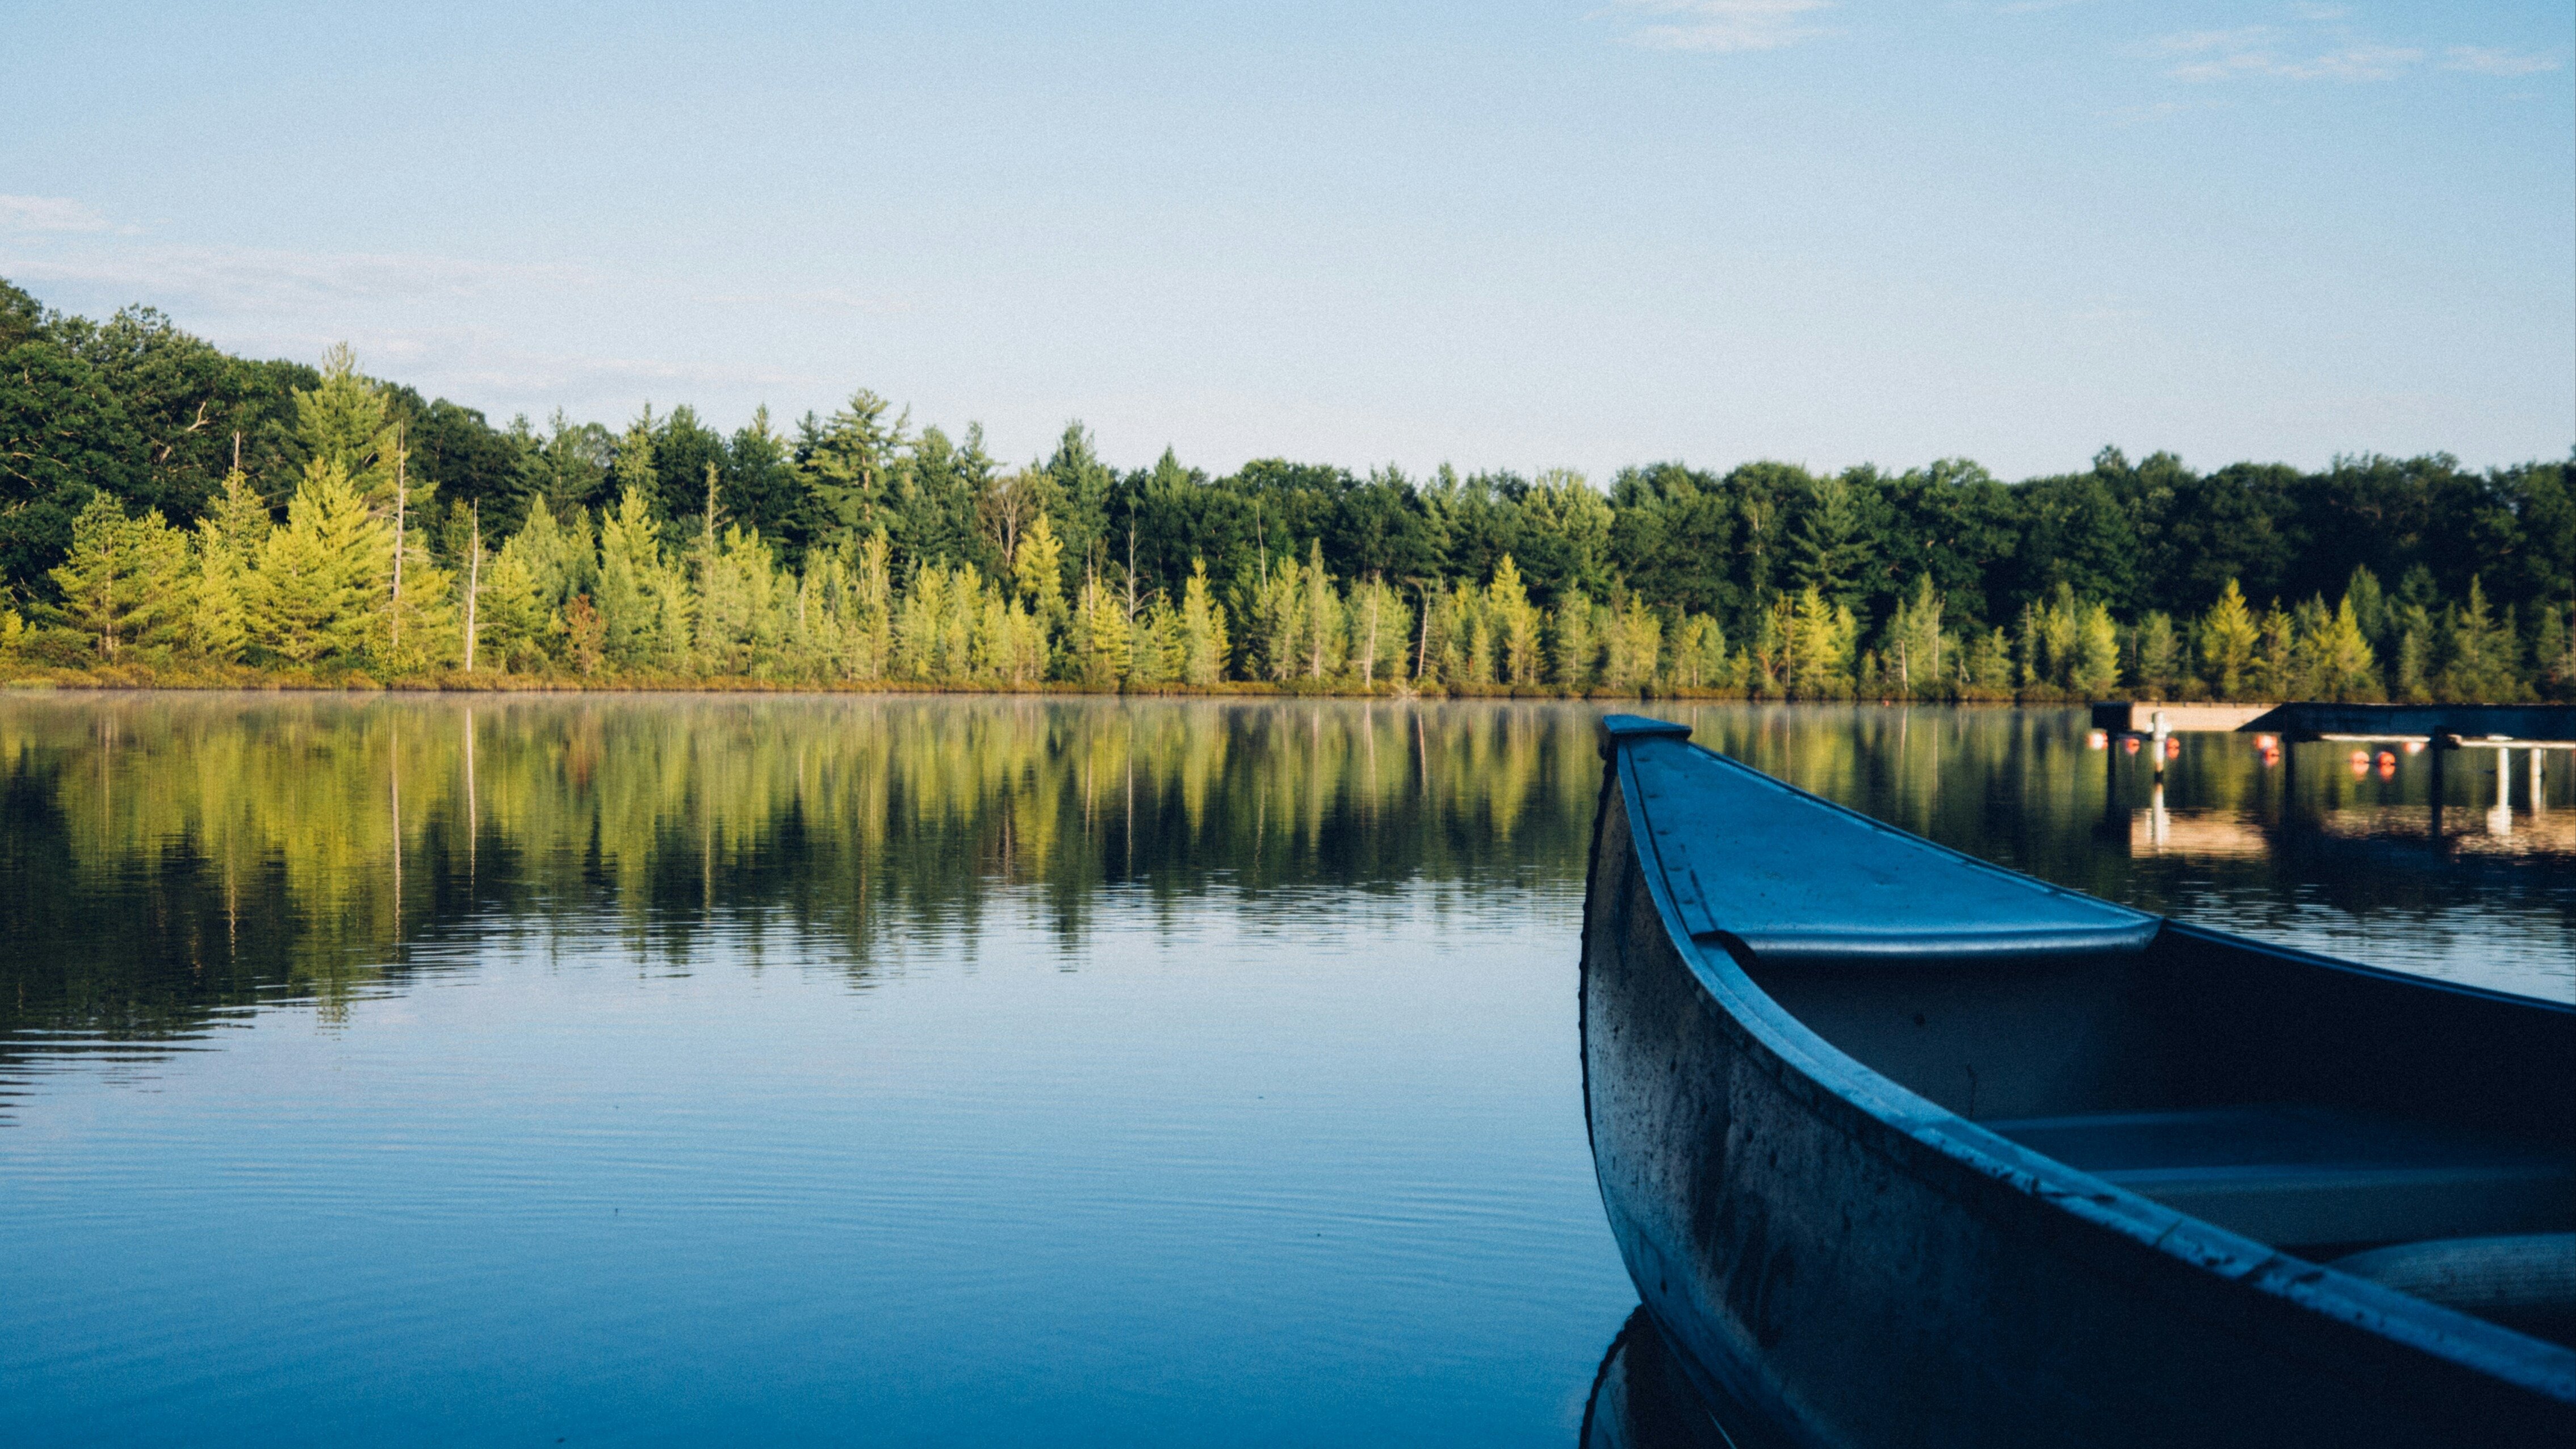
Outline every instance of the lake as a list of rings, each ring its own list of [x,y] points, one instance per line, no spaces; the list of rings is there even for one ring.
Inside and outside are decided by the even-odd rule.
[[[1574,999],[1583,870],[1598,779],[1593,705],[892,697],[361,697],[6,695],[0,718],[0,1443],[516,1443],[1567,1444],[1634,1297],[1606,1229],[1584,1138]],[[2288,772],[2236,737],[2187,737],[2159,787],[2146,757],[2088,748],[2081,711],[1669,705],[1709,746],[1956,848],[2144,908],[2401,969],[2562,1000],[2576,997],[2576,805],[2565,755],[2533,800],[2520,754],[2500,814],[2490,756],[2453,757],[2437,824],[2429,755],[2350,765],[2341,747],[2304,747]]]

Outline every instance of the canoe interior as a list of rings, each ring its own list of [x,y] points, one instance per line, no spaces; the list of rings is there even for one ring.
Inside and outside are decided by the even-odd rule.
[[[1783,1010],[1847,1055],[1927,1100],[2041,1154],[2231,1230],[2315,1260],[2420,1239],[2576,1231],[2576,1081],[2566,1017],[2481,993],[2444,990],[2180,927],[2167,927],[2143,953],[1919,965],[1873,961],[1745,962],[1746,974]]]

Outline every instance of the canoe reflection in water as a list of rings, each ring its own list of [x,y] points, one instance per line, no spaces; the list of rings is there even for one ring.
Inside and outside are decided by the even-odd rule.
[[[1604,722],[1605,771],[1586,904],[1580,1011],[1587,1127],[1609,1224],[1664,1350],[1631,1333],[1597,1397],[1645,1404],[1687,1377],[1741,1445],[1751,1425],[1792,1445],[2576,1443],[2576,1009],[2357,966],[2153,917],[1980,863],[1831,804],[1686,742],[1688,728],[1615,714]]]
[[[1691,1384],[1642,1304],[1627,1320],[1605,1354],[1586,1403],[1577,1449],[1754,1449],[1765,1441],[1730,1432],[1701,1393]]]

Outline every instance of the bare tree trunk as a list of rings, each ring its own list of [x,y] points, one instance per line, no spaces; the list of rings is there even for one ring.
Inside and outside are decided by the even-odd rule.
[[[477,636],[477,608],[479,597],[479,566],[481,550],[479,528],[479,502],[473,513],[474,521],[469,554],[469,582],[466,600],[464,640],[464,671],[470,675],[474,670]]]
[[[406,456],[402,432],[397,429],[397,509],[392,576],[392,599],[391,642],[398,653],[401,640],[402,613],[401,596],[404,557],[407,495]]]

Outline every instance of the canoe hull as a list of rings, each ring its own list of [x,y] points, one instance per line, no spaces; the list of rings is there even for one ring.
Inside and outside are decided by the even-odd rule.
[[[2069,1201],[2066,1190],[1999,1159],[1946,1147],[1926,1125],[1949,1114],[1901,1094],[1857,1095],[1841,1074],[1852,1066],[1774,1006],[1724,950],[1684,935],[1660,879],[1642,861],[1615,757],[1598,815],[1586,910],[1581,997],[1587,1119],[1608,1220],[1643,1301],[1704,1393],[1788,1443],[1826,1445],[2054,1443],[2379,1444],[2562,1442],[2576,1419],[2562,1396],[2505,1389],[2457,1361],[2390,1338],[2364,1314],[2320,1312],[2285,1283],[2308,1266],[2219,1233],[2199,1252],[2120,1220],[2135,1204]]]

